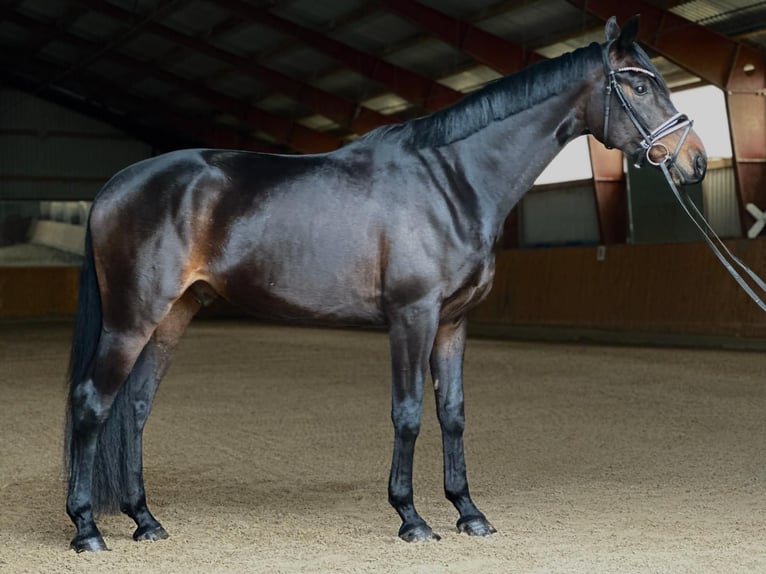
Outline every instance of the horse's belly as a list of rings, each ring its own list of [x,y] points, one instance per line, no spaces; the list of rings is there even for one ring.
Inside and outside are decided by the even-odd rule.
[[[219,294],[230,302],[256,316],[266,319],[315,324],[338,325],[383,325],[384,318],[374,289],[364,289],[357,285],[349,285],[350,281],[317,283],[310,277],[290,281],[283,278],[274,277],[266,281],[253,280],[238,282],[228,278]]]

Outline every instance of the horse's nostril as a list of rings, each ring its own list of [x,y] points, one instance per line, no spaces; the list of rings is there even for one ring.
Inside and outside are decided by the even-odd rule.
[[[706,171],[707,163],[705,155],[700,153],[696,156],[694,164],[696,175],[700,176],[700,177],[704,175]]]

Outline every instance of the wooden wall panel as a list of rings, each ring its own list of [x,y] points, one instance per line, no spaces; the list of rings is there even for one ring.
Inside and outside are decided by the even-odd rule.
[[[472,322],[498,325],[567,327],[623,331],[758,337],[766,337],[766,315],[744,293],[718,262],[704,243],[688,243],[644,246],[620,245],[607,247],[604,261],[598,261],[596,247],[585,247],[507,250],[498,253],[494,287],[486,300],[472,314]],[[71,316],[74,312],[79,271],[70,267],[44,268],[0,268],[0,318]],[[729,242],[729,247],[759,274],[766,275],[766,238]]]
[[[766,337],[766,316],[744,293],[718,262],[704,243],[641,246],[621,245],[607,247],[604,261],[598,261],[596,247],[501,251],[498,255],[495,286],[485,302],[471,314],[473,322],[531,326],[579,327],[601,329],[751,336]],[[766,275],[766,239],[728,243],[730,248],[759,274]]]
[[[79,280],[79,267],[0,267],[0,318],[44,318],[73,316],[76,307],[77,291]]]

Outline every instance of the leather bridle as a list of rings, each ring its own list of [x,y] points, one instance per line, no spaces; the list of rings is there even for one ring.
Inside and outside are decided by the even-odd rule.
[[[683,113],[677,113],[652,131],[626,97],[616,78],[618,74],[629,73],[637,73],[646,75],[656,80],[656,74],[643,68],[631,66],[613,69],[609,62],[610,41],[602,52],[602,56],[606,80],[603,141],[606,147],[610,147],[608,143],[608,133],[612,94],[616,94],[622,107],[642,137],[641,147],[636,156],[635,166],[639,168],[645,159],[651,164],[660,168],[677,201],[686,214],[700,231],[714,254],[739,285],[762,310],[766,312],[766,303],[757,293],[737,269],[738,268],[759,288],[762,293],[766,293],[766,283],[736,256],[731,251],[715,232],[686,192],[681,193],[670,175],[670,167],[676,165],[676,160],[682,146],[692,127],[693,121]],[[683,132],[673,152],[659,140],[679,130]],[[662,157],[659,161],[653,160],[650,154],[654,150],[661,151]],[[681,170],[675,167],[682,179]]]
[[[609,55],[610,41],[602,52],[602,57],[606,81],[604,111],[603,138],[604,145],[609,148],[608,135],[612,96],[616,95],[623,109],[642,137],[641,148],[635,159],[635,167],[641,167],[645,158],[651,164],[657,166],[668,163],[674,163],[687,136],[692,128],[693,122],[688,116],[682,113],[677,113],[652,131],[647,124],[628,99],[617,80],[617,74],[634,73],[643,74],[655,80],[657,76],[652,72],[640,67],[630,66],[614,69],[610,64]],[[660,140],[679,130],[684,130],[673,152]],[[651,151],[660,151],[662,159],[658,161],[651,158]]]

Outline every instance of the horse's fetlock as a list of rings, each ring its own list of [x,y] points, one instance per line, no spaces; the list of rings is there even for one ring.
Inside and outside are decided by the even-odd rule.
[[[466,484],[461,487],[459,488],[446,488],[444,489],[446,499],[455,505],[462,501],[470,499],[469,491]]]
[[[411,507],[413,504],[413,497],[411,492],[396,492],[389,490],[388,499],[390,505],[398,511]]]
[[[90,503],[84,500],[80,500],[79,498],[70,498],[66,501],[66,511],[71,520],[76,521],[80,520],[84,517],[92,515],[92,507]]]

